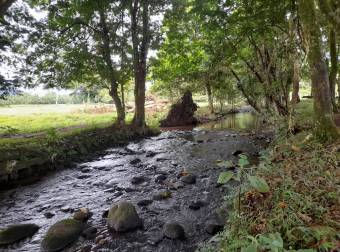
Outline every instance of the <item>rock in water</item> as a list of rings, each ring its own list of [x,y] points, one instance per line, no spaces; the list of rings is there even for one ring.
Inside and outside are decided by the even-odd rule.
[[[114,230],[118,232],[123,232],[135,229],[142,226],[142,222],[137,213],[135,208],[131,203],[123,201],[113,205],[111,207],[108,214],[107,224],[109,228]]]
[[[166,223],[163,228],[163,232],[165,236],[166,237],[172,239],[177,239],[181,240],[185,238],[185,232],[183,227],[179,224],[175,222],[171,223]]]
[[[196,176],[192,174],[188,174],[186,175],[181,177],[180,179],[183,183],[190,184],[195,184],[196,182]]]
[[[64,248],[78,239],[86,225],[79,221],[72,219],[66,219],[58,222],[51,226],[45,236],[42,242],[42,247],[44,251],[49,252],[53,252],[62,250]]]
[[[73,216],[74,219],[82,222],[86,222],[93,214],[90,212],[88,208],[81,208],[75,212]]]
[[[178,126],[193,125],[197,124],[197,120],[194,116],[195,111],[197,110],[197,106],[193,101],[192,97],[192,93],[190,91],[186,91],[181,99],[176,103],[172,105],[166,119],[160,121],[160,126],[163,127],[171,127]]]
[[[207,223],[205,227],[206,232],[209,234],[214,235],[218,233],[219,232],[223,231],[224,226],[220,224],[214,223],[210,222],[212,223]]]
[[[0,231],[0,246],[5,246],[10,245],[28,237],[29,237],[33,236],[38,230],[39,228],[40,227],[34,224],[21,224],[17,225],[11,225],[4,229]]]

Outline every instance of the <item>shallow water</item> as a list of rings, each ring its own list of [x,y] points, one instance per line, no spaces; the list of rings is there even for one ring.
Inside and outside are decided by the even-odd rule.
[[[209,122],[202,125],[200,125],[195,129],[216,130],[224,130],[228,129],[241,130],[254,130],[259,128],[260,124],[260,120],[257,114],[255,113],[247,112],[243,112],[245,113],[240,113],[230,114],[221,120]]]
[[[38,233],[31,238],[3,251],[39,251],[41,241],[48,228],[57,221],[73,215],[65,210],[88,207],[94,214],[88,223],[98,228],[98,234],[109,241],[106,245],[100,247],[89,241],[81,238],[75,245],[63,251],[79,251],[86,245],[92,245],[93,251],[163,251],[194,251],[200,243],[212,237],[203,230],[207,222],[217,219],[215,211],[223,203],[223,196],[231,192],[232,184],[228,187],[216,187],[216,182],[221,169],[214,164],[217,159],[238,161],[236,157],[231,154],[236,150],[241,150],[251,157],[255,157],[263,147],[263,138],[238,133],[226,130],[204,130],[208,125],[192,131],[170,131],[164,132],[158,136],[131,143],[124,147],[108,149],[99,157],[88,162],[78,164],[77,167],[50,174],[35,184],[21,187],[0,193],[0,227],[18,223],[35,223],[41,227]],[[172,188],[173,183],[178,181],[177,174],[184,170],[197,175],[197,182],[193,185],[186,185],[180,189],[172,189],[172,198],[161,201],[155,201],[147,207],[136,206],[137,211],[144,222],[144,229],[122,234],[109,232],[106,227],[106,221],[102,217],[102,213],[109,208],[112,203],[122,200],[126,200],[135,204],[141,199],[152,199],[153,195],[160,191]],[[174,241],[164,238],[162,234],[162,225],[169,221],[176,221],[184,227],[187,239],[183,241]],[[206,202],[205,206],[196,211],[189,209],[189,205],[192,200],[202,200]],[[130,179],[135,176],[145,176],[145,182],[138,185],[131,184]],[[160,174],[166,174],[167,178],[164,183],[157,183],[154,178]],[[50,219],[44,218],[47,211],[56,215]],[[235,123],[241,127],[246,123]],[[135,161],[140,158],[140,162]]]

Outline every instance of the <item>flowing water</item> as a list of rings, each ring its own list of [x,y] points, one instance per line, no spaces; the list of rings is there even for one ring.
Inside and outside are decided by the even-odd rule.
[[[40,251],[40,243],[48,228],[57,221],[72,216],[71,210],[83,207],[89,208],[94,213],[88,223],[98,229],[98,234],[108,241],[102,246],[96,245],[94,241],[81,239],[71,247],[63,251],[82,251],[86,246],[91,247],[93,251],[157,251],[161,252],[174,251],[194,251],[200,243],[212,237],[205,230],[206,223],[217,220],[216,210],[222,205],[224,196],[232,191],[232,182],[229,187],[217,187],[216,183],[219,173],[223,170],[215,164],[215,160],[232,160],[236,163],[237,159],[232,153],[236,150],[241,150],[250,157],[256,157],[265,144],[265,135],[244,134],[232,129],[244,129],[251,130],[257,127],[256,117],[247,113],[237,115],[233,115],[225,120],[214,124],[210,123],[189,131],[176,130],[172,131],[166,131],[155,137],[151,137],[137,142],[132,142],[124,147],[112,148],[105,151],[97,158],[88,162],[80,163],[74,168],[67,169],[49,174],[34,184],[6,191],[0,193],[0,227],[20,223],[37,223],[41,228],[33,237],[2,251]],[[106,220],[101,216],[112,204],[121,200],[126,200],[135,204],[137,211],[144,223],[144,227],[138,230],[121,234],[109,232],[106,226]],[[163,224],[170,221],[176,221],[184,227],[186,234],[186,239],[182,241],[175,241],[163,238],[162,229]],[[172,190],[172,197],[161,201],[155,201],[147,207],[140,207],[136,205],[138,201],[145,199],[152,199],[153,195],[168,189]],[[196,184],[187,184],[182,188],[173,188],[174,183],[178,182],[178,174],[183,170],[196,175],[197,179]],[[195,200],[205,201],[205,205],[196,211],[189,208],[190,203]],[[145,181],[137,185],[131,184],[131,177],[142,176]],[[154,179],[160,174],[164,174],[166,178],[165,182],[160,183]],[[43,215],[48,212],[55,215],[51,218],[47,218]]]

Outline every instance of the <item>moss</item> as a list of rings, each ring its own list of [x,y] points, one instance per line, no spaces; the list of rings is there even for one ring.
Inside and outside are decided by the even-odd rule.
[[[39,228],[40,227],[34,224],[22,224],[20,225],[13,225],[9,226],[3,230],[0,231],[0,246],[3,246],[10,245],[19,241],[26,238],[31,236],[37,232]]]
[[[42,242],[42,247],[44,251],[49,252],[59,251],[64,248],[78,239],[83,230],[85,226],[82,222],[72,219],[66,219],[58,222],[51,226],[44,238]]]

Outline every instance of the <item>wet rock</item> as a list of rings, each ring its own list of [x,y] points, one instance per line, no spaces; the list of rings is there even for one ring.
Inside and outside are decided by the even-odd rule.
[[[124,188],[121,189],[124,189],[122,190],[128,193],[129,192],[135,192],[136,190],[136,189],[128,187]]]
[[[197,110],[197,106],[193,101],[192,97],[192,93],[190,91],[186,91],[183,96],[177,103],[172,105],[170,110],[166,118],[166,119],[160,121],[161,128],[162,127],[171,127],[175,126],[194,125],[197,123],[197,119],[194,116],[195,111]]]
[[[189,205],[189,209],[195,210],[199,210],[201,207],[205,206],[205,202],[201,201],[192,201]]]
[[[172,197],[172,192],[170,191],[164,191],[160,192],[156,194],[153,196],[153,200],[159,201],[167,199]]]
[[[232,155],[237,156],[243,153],[243,151],[241,150],[237,150],[233,152]]]
[[[44,212],[44,216],[48,219],[49,219],[55,216],[55,214],[50,212],[46,212],[45,214]]]
[[[150,205],[153,201],[154,200],[145,199],[143,200],[141,200],[137,202],[137,205],[141,207]]]
[[[87,245],[85,246],[84,246],[80,248],[80,252],[91,252],[92,248],[92,245]]]
[[[167,177],[165,174],[160,174],[155,177],[155,182],[157,183],[161,183],[168,178]]]
[[[110,210],[105,210],[102,214],[102,218],[107,218],[109,211]]]
[[[222,208],[217,208],[215,211],[216,220],[220,223],[223,224],[225,224],[227,220],[228,216],[228,211],[224,208],[220,207]]]
[[[158,154],[152,151],[147,151],[146,156],[147,157],[153,157],[157,155]]]
[[[114,230],[118,232],[122,232],[132,230],[142,226],[142,221],[139,217],[134,206],[131,203],[123,201],[113,205],[112,206],[109,211],[108,215],[107,224],[109,228]]]
[[[66,219],[58,222],[51,226],[45,236],[42,242],[42,247],[44,251],[48,252],[52,252],[59,251],[66,247],[78,239],[82,232],[85,226],[82,222],[72,219]]]
[[[207,223],[205,227],[205,231],[209,234],[214,235],[222,231],[223,231],[224,226],[220,224],[210,222],[208,223]]]
[[[90,173],[91,171],[91,169],[89,168],[85,168],[81,170],[81,173]]]
[[[90,240],[94,239],[96,237],[97,229],[98,228],[93,227],[89,227],[83,231],[82,236],[87,239]]]
[[[135,165],[141,162],[141,159],[137,158],[136,158],[130,161],[131,166],[132,165]]]
[[[80,208],[80,209],[76,211],[73,215],[73,219],[83,222],[85,222],[93,215],[88,208]]]
[[[13,244],[33,235],[38,231],[39,228],[40,227],[34,224],[19,224],[17,225],[11,225],[0,231],[0,246],[5,246]]]
[[[91,175],[85,174],[80,174],[82,175],[78,175],[77,178],[80,179],[85,179],[91,177]]]
[[[137,177],[133,177],[130,182],[132,183],[130,184],[140,184],[144,182],[146,180],[145,177],[141,176],[135,176]]]
[[[192,184],[196,183],[196,176],[192,174],[188,174],[186,175],[181,177],[180,180],[184,183],[188,184]]]
[[[181,240],[185,238],[185,232],[183,227],[179,224],[175,222],[171,222],[173,223],[166,223],[163,228],[163,232],[164,236],[170,239],[177,240],[175,239]]]
[[[59,210],[65,213],[69,212],[73,212],[74,209],[69,206],[64,206]]]

